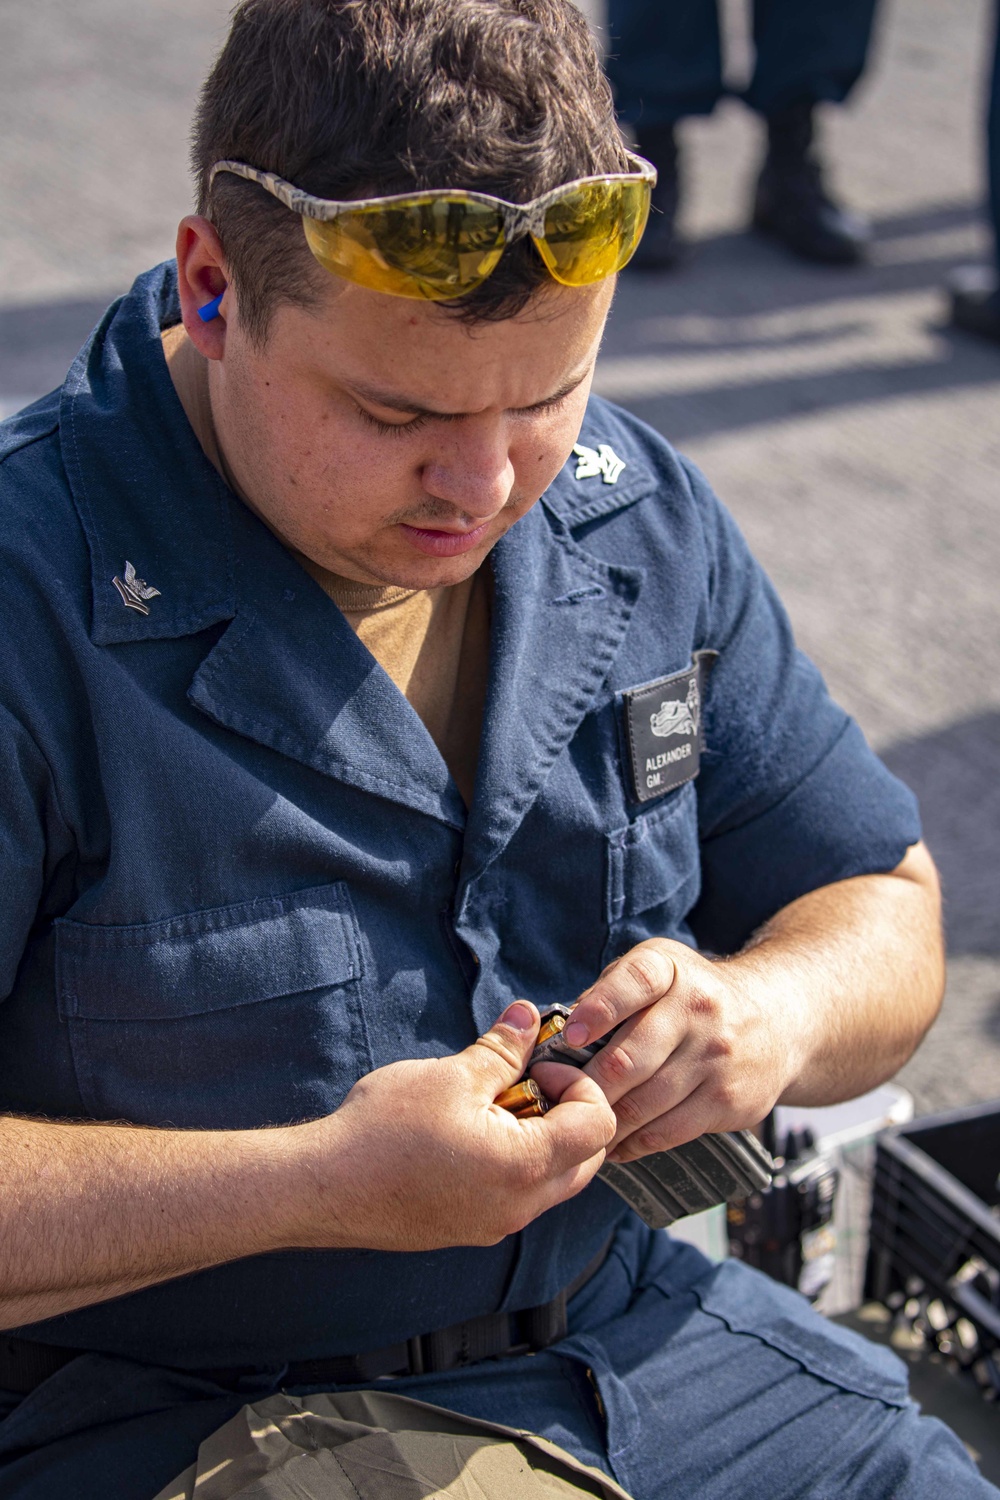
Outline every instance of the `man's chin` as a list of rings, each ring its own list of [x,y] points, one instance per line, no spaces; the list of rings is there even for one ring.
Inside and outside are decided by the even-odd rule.
[[[396,549],[381,555],[368,555],[354,559],[346,559],[334,571],[360,582],[420,590],[456,585],[471,577],[480,567],[498,538],[493,536],[472,550],[453,557],[423,556],[412,549]]]
[[[394,526],[386,539],[385,547],[372,550],[356,561],[370,576],[385,584],[414,589],[425,589],[458,584],[472,576],[480,567],[492,549],[517,518],[505,517],[477,530],[479,534],[457,534],[421,528],[404,523]],[[467,539],[471,545],[461,545]]]
[[[356,551],[314,557],[316,562],[341,576],[363,584],[421,590],[461,584],[476,572],[499,540],[531,506],[509,506],[483,528],[478,536],[434,530],[401,520],[387,526],[375,539]],[[473,545],[462,547],[465,536]]]
[[[474,550],[456,557],[446,558],[422,558],[385,565],[383,580],[386,584],[413,589],[427,589],[460,584],[476,573],[495,544],[491,541]]]

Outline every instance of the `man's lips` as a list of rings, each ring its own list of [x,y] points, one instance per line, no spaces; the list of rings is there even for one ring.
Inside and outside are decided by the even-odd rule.
[[[404,523],[399,523],[399,528],[413,547],[427,555],[442,557],[457,556],[472,550],[484,540],[490,528],[491,522],[487,521],[470,530],[459,532],[417,527]]]

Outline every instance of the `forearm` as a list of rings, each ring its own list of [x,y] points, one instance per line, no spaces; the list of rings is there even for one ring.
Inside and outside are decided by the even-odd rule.
[[[933,864],[922,845],[917,845],[895,872],[843,881],[808,894],[781,911],[731,963],[748,981],[763,989],[784,1019],[789,1041],[788,1082],[780,1102],[819,1106],[859,1095],[888,1078],[907,1060],[938,1013],[944,982],[939,890]]]
[[[152,1130],[125,1126],[64,1123],[6,1117],[0,1120],[0,1328],[16,1327],[220,1263],[288,1246],[294,1239],[302,1189],[297,1128],[223,1132]]]
[[[524,1073],[538,1030],[537,1010],[517,1001],[483,1038],[453,1057],[393,1063],[361,1078],[334,1113],[285,1128],[206,1132],[0,1118],[0,1328],[14,1328],[225,1262],[289,1248],[405,1251],[497,1243],[586,1186],[598,1169],[614,1130],[614,1118],[600,1090],[574,1069],[555,1069],[555,1103],[543,1119],[520,1121],[493,1101]]]

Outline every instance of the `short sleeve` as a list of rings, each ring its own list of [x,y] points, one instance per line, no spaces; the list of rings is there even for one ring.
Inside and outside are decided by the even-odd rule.
[[[704,699],[702,769],[697,783],[702,872],[702,893],[688,920],[699,946],[717,953],[735,952],[764,921],[802,894],[849,877],[892,870],[920,837],[919,815],[914,795],[888,771],[868,746],[858,725],[830,698],[820,672],[795,646],[787,613],[733,521],[696,468],[685,465],[704,527],[710,574],[709,622],[705,647],[717,652]]]

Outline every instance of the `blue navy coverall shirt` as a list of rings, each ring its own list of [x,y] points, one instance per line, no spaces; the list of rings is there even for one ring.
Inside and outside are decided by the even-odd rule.
[[[489,686],[476,791],[468,813],[424,725],[321,589],[225,485],[203,454],[178,403],[159,345],[160,329],[180,320],[174,275],[159,267],[108,313],[61,388],[2,427],[3,650],[0,662],[0,1111],[200,1129],[252,1128],[330,1113],[360,1076],[395,1059],[442,1056],[469,1045],[516,995],[544,1004],[573,999],[611,958],[653,934],[730,953],[763,921],[800,894],[845,877],[892,869],[920,834],[913,798],[880,764],[794,644],[780,603],[705,480],[642,423],[594,399],[579,441],[625,464],[572,458],[546,495],[496,546]],[[284,1362],[376,1348],[483,1313],[549,1300],[617,1233],[613,1254],[572,1306],[570,1339],[555,1352],[402,1383],[415,1395],[541,1431],[613,1471],[636,1495],[730,1495],[747,1460],[747,1402],[735,1388],[755,1390],[754,1449],[771,1430],[773,1475],[794,1420],[830,1450],[832,1402],[866,1438],[914,1421],[895,1364],[822,1329],[803,1302],[733,1265],[717,1271],[692,1250],[646,1231],[599,1182],[497,1246],[418,1253],[298,1252],[242,1260],[18,1330],[21,1336],[88,1351],[23,1400],[0,1401],[0,1495],[151,1495],[190,1461],[198,1441],[241,1402],[190,1371],[243,1365],[262,1371],[256,1391],[278,1383]],[[644,763],[632,773],[626,693],[712,660],[701,677],[699,774],[671,768],[662,794]],[[153,589],[144,614],[123,602],[127,563]],[[604,1419],[578,1377],[593,1370]],[[931,1447],[963,1465],[939,1428]],[[663,1414],[653,1451],[648,1407]]]

